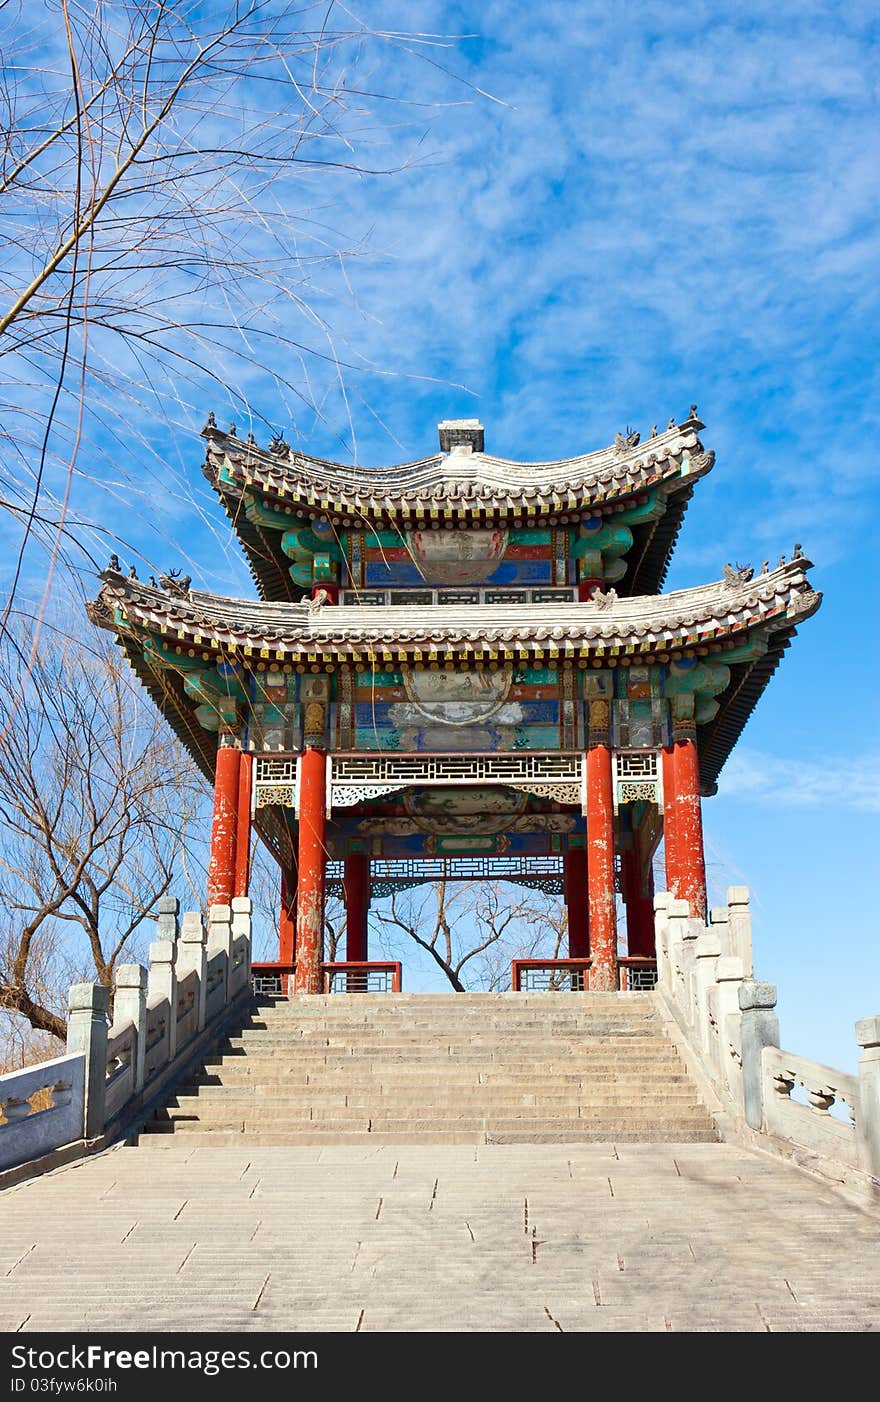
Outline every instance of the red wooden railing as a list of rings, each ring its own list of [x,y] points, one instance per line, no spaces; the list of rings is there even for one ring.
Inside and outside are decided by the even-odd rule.
[[[292,983],[296,964],[289,962],[253,962],[252,967],[252,986],[255,993],[270,996],[285,996],[293,991]]]
[[[550,991],[564,986],[578,992],[588,985],[588,972],[591,966],[591,959],[584,958],[539,959],[531,958],[513,959],[511,966],[511,990],[517,992],[523,991],[524,974],[528,983],[528,974],[546,971],[547,980],[533,981],[533,991],[540,991],[544,988]],[[553,975],[557,972],[568,977],[555,982]],[[540,988],[536,985],[540,982]]]
[[[657,963],[656,958],[623,956],[618,959],[620,986],[621,991],[642,991],[649,990],[655,986],[657,973]]]
[[[324,993],[343,991],[342,987],[333,988],[337,979],[344,982],[344,992],[383,992],[400,993],[402,988],[402,966],[400,962],[390,961],[341,961],[323,964]]]
[[[517,992],[524,991],[524,984],[531,986],[531,991],[552,991],[563,990],[582,991],[589,988],[589,973],[592,959],[536,959],[513,959],[511,966],[511,990]],[[623,956],[618,959],[620,991],[637,991],[652,988],[656,982],[657,960],[653,958]],[[535,974],[546,976],[542,978],[528,977]]]

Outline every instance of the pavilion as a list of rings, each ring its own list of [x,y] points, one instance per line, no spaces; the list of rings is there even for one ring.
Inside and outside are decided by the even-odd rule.
[[[404,465],[374,471],[309,457],[276,438],[265,448],[207,421],[205,472],[244,549],[258,597],[240,600],[202,592],[172,574],[146,584],[113,560],[90,612],[94,622],[112,630],[144,686],[215,789],[208,900],[220,904],[247,893],[253,829],[277,860],[282,879],[278,966],[298,993],[324,990],[323,913],[329,882],[344,894],[347,916],[346,966],[370,968],[366,921],[371,894],[439,876],[515,880],[565,892],[570,953],[592,990],[620,988],[623,963],[650,973],[653,950],[653,857],[663,838],[668,888],[702,917],[707,912],[701,800],[715,793],[718,775],[798,626],[819,606],[802,552],[758,572],[728,565],[716,583],[660,593],[690,496],[715,460],[699,438],[704,427],[693,405],[687,418],[645,438],[628,431],[602,450],[556,462],[510,462],[485,452],[483,425],[472,419],[439,425],[439,453]],[[627,957],[618,956],[616,893],[626,912]]]

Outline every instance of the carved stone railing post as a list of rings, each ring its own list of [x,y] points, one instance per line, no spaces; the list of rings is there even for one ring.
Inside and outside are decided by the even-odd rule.
[[[742,963],[744,977],[750,980],[753,976],[753,959],[749,888],[745,886],[730,886],[727,891],[728,920],[730,937],[730,953],[740,959]]]
[[[149,1010],[162,1010],[167,1019],[165,1037],[166,1046],[163,1061],[169,1061],[174,1058],[176,1051],[176,1013],[177,999],[175,966],[177,946],[175,941],[164,939],[153,942],[149,947],[148,1006]],[[154,1074],[159,1067],[153,1063],[149,1070]]]
[[[668,907],[672,895],[666,891],[655,893],[653,902],[654,908],[655,940],[658,986],[668,993],[672,993],[671,967],[669,952]]]
[[[742,963],[738,957],[723,955],[717,960],[715,970],[715,1013],[718,1029],[718,1068],[722,1079],[738,1103],[742,1094],[742,1059],[741,1014],[739,1000],[739,991],[743,981]]]
[[[139,964],[122,965],[116,970],[114,1010],[114,1027],[121,1029],[128,1023],[133,1024],[136,1033],[135,1052],[132,1071],[132,1090],[135,1094],[142,1089],[144,1082],[144,1067],[146,1044],[147,971]]]
[[[776,1014],[777,990],[774,984],[748,979],[740,985],[738,997],[741,1014],[741,1042],[744,1110],[747,1123],[753,1129],[760,1130],[764,1127],[762,1051],[764,1047],[779,1047],[779,1028]]]
[[[177,971],[178,981],[182,982],[192,971],[196,973],[198,982],[197,997],[197,1031],[201,1031],[205,1026],[206,1014],[206,936],[201,914],[196,911],[183,914],[177,954]]]
[[[206,1009],[206,1016],[209,1021],[227,1004],[229,995],[229,976],[232,948],[232,914],[230,905],[211,905],[208,917],[207,951],[208,983]]]
[[[229,993],[230,999],[250,982],[251,965],[251,921],[252,903],[248,897],[234,897],[231,904],[232,917],[231,944],[232,961],[230,966]]]
[[[82,1053],[85,1059],[85,1080],[83,1137],[90,1140],[103,1134],[105,1119],[105,1089],[106,1083],[109,988],[99,983],[81,983],[70,986],[68,1003],[67,1053]]]
[[[728,906],[717,908],[711,908],[709,915],[709,925],[717,934],[720,945],[720,957],[726,957],[736,953],[732,947]]]
[[[713,1039],[710,1017],[714,1015],[713,1002],[717,963],[721,954],[721,943],[716,930],[707,927],[697,936],[695,944],[695,970],[694,977],[695,1001],[698,1021],[697,1026],[703,1049],[708,1054],[712,1051]]]
[[[680,1014],[684,1015],[686,1006],[683,946],[683,933],[688,914],[687,903],[671,898],[667,905],[667,955],[669,963],[669,992]]]
[[[859,1112],[858,1121],[862,1155],[867,1171],[880,1180],[880,1016],[872,1016],[858,1020],[856,1024],[856,1038],[861,1050],[858,1066],[859,1074]]]
[[[156,933],[156,940],[167,940],[173,943],[178,940],[178,925],[179,903],[177,898],[167,895],[159,898],[157,908],[158,913]]]
[[[683,900],[673,899],[668,904],[669,956],[672,968],[671,991],[687,1024],[693,1026],[696,1020],[693,993],[693,977],[695,958],[695,943],[700,923],[692,920],[688,903]]]

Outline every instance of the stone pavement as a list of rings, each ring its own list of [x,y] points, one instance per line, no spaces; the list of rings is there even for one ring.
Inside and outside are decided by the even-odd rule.
[[[779,1161],[726,1144],[548,1144],[194,1147],[173,1137],[136,1147],[118,1147],[0,1194],[0,1327],[7,1331],[149,1329],[446,1331],[870,1331],[880,1327],[879,1217],[860,1212],[822,1185]]]

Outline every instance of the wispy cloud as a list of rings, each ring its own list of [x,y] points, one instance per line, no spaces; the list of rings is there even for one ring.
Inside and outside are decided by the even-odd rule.
[[[719,796],[737,801],[771,803],[778,807],[792,806],[802,808],[820,807],[835,810],[853,809],[864,812],[880,812],[880,752],[853,757],[830,756],[822,761],[780,758],[773,755],[738,747],[727,762],[719,781]]]
[[[875,210],[880,150],[875,101],[877,60],[873,7],[822,0],[746,0],[733,12],[700,0],[684,8],[640,0],[624,7],[545,0],[539,5],[383,0],[370,7],[370,22],[391,31],[453,36],[426,51],[474,86],[454,83],[429,64],[402,62],[395,46],[366,48],[351,70],[351,88],[398,95],[357,131],[363,163],[397,173],[368,179],[328,170],[305,172],[297,187],[277,188],[278,209],[297,209],[316,241],[358,250],[348,260],[318,260],[306,291],[328,322],[339,359],[359,368],[339,375],[331,360],[307,364],[309,411],[283,381],[307,379],[292,353],[259,336],[247,366],[215,349],[219,381],[238,386],[256,414],[310,452],[376,465],[431,451],[437,419],[457,412],[482,414],[490,450],[515,458],[559,457],[601,445],[628,422],[643,430],[698,400],[719,465],[694,498],[670,583],[680,587],[718,574],[725,559],[771,559],[798,540],[822,562],[846,558],[854,547],[853,512],[879,468],[862,446],[878,438],[878,372],[872,355],[880,298]],[[187,543],[193,573],[220,589],[228,561],[219,552],[194,434],[208,406],[233,416],[218,385],[196,377],[184,381],[173,435],[131,413],[142,437],[117,459],[127,482],[146,477],[139,464],[168,461],[168,504],[152,534],[132,521],[152,559],[163,553],[155,533]],[[283,298],[254,310],[254,320],[296,339],[326,344]],[[277,240],[267,224],[264,253],[277,258]]]

